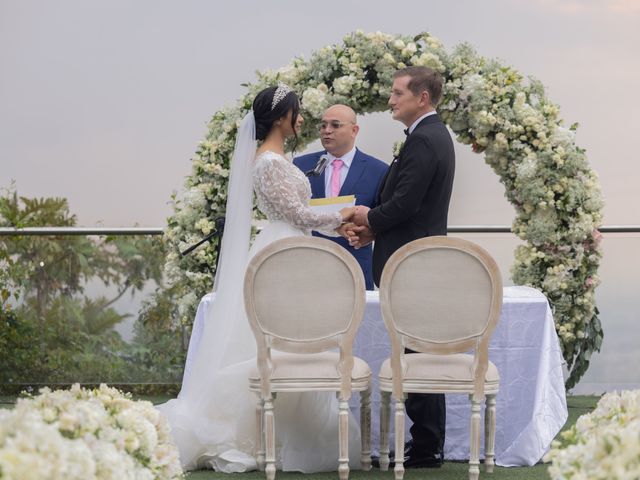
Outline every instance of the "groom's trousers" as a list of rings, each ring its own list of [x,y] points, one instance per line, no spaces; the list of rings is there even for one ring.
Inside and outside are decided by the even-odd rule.
[[[441,460],[443,452],[445,437],[446,407],[444,394],[428,394],[408,393],[405,403],[406,413],[413,422],[410,430],[412,438],[412,455],[416,455],[420,457],[429,457],[439,454]],[[416,353],[406,348],[405,353]]]

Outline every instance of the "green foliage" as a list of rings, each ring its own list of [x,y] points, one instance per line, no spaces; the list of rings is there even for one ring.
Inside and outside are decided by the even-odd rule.
[[[0,354],[0,383],[12,383],[21,381],[25,370],[29,369],[33,376],[42,377],[45,373],[43,369],[43,363],[39,361],[37,350],[33,348],[32,341],[36,334],[35,325],[21,320],[13,309],[2,309],[0,313]]]
[[[158,287],[151,298],[143,303],[134,329],[135,335],[133,355],[137,366],[145,370],[147,376],[158,381],[180,382],[186,357],[186,352],[188,345],[189,331],[184,327],[174,328],[172,320],[177,314],[177,306],[176,295],[179,289],[175,286],[166,288]]]
[[[592,320],[588,325],[586,331],[585,339],[580,346],[580,348],[576,355],[576,359],[569,377],[566,382],[566,388],[569,390],[576,386],[576,385],[588,369],[593,352],[599,352],[604,338],[604,334],[599,316],[599,311],[596,307]]]
[[[17,235],[0,238],[0,384],[22,383],[111,382],[172,382],[180,379],[184,357],[181,338],[167,330],[167,319],[161,319],[161,315],[172,315],[171,295],[159,286],[157,294],[166,300],[155,306],[145,305],[143,322],[137,321],[135,343],[127,344],[113,328],[130,315],[118,312],[113,304],[126,294],[136,295],[151,281],[161,286],[164,246],[161,238],[112,236],[92,237],[74,235],[56,236]],[[76,225],[76,217],[70,213],[66,199],[55,198],[33,199],[18,196],[13,186],[0,195],[0,226],[21,228],[47,226],[68,227]],[[117,291],[113,297],[89,298],[84,291],[88,283],[97,281]]]

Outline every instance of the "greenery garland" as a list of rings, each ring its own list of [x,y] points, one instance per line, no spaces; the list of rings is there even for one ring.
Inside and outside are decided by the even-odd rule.
[[[171,247],[166,266],[167,278],[183,292],[179,302],[179,321],[188,325],[193,319],[200,297],[212,289],[212,266],[216,265],[215,243],[182,259],[178,253],[214,229],[213,220],[225,212],[227,178],[238,125],[258,91],[281,80],[301,94],[303,114],[306,118],[299,144],[300,149],[318,137],[315,126],[325,108],[336,103],[350,104],[359,114],[386,110],[394,71],[409,65],[425,65],[441,72],[445,79],[444,97],[437,111],[461,143],[472,145],[475,152],[481,152],[504,186],[506,196],[517,212],[511,230],[526,243],[516,248],[512,276],[515,284],[528,285],[543,290],[552,305],[557,330],[570,373],[566,387],[571,388],[586,371],[592,351],[599,350],[603,336],[593,293],[599,282],[597,271],[601,257],[599,226],[603,204],[596,174],[589,168],[584,150],[574,144],[575,125],[565,129],[559,117],[559,108],[545,97],[542,83],[533,79],[526,79],[514,69],[478,55],[470,45],[461,44],[448,54],[439,40],[426,32],[414,37],[357,31],[346,36],[341,44],[324,47],[313,54],[309,60],[299,57],[280,70],[257,72],[257,81],[246,85],[248,91],[234,106],[215,113],[192,161],[192,174],[187,178],[183,200],[175,200],[175,213],[170,219],[166,235]]]

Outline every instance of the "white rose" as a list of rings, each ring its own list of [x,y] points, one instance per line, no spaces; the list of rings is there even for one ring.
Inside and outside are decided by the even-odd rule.
[[[326,85],[324,85],[324,89],[319,88],[309,88],[304,91],[302,97],[302,104],[307,111],[315,118],[320,118],[326,107],[326,89],[328,90]]]
[[[355,78],[350,75],[346,75],[348,76],[343,76],[336,79],[333,84],[334,92],[344,95],[348,95],[351,93],[353,85],[355,82]]]

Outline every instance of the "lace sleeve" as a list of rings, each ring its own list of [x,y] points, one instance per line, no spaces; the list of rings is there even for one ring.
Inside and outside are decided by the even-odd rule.
[[[292,173],[291,168],[296,168],[284,159],[274,157],[265,159],[256,166],[255,186],[257,194],[263,198],[266,207],[273,216],[282,218],[297,228],[316,230],[331,236],[337,236],[334,229],[341,225],[342,219],[339,213],[320,214],[313,211],[308,207],[304,192],[304,185],[300,185],[300,180],[307,182],[306,178],[299,179]]]

